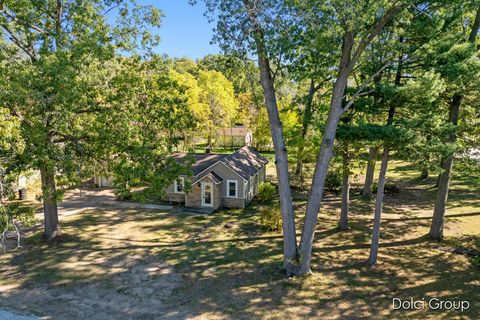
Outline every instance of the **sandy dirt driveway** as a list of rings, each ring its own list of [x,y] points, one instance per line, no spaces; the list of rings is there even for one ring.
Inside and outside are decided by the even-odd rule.
[[[144,238],[135,220],[143,215],[148,215],[155,221],[165,215],[170,215],[171,206],[121,202],[117,201],[111,189],[75,190],[66,194],[63,202],[59,204],[59,218],[61,222],[62,232],[61,240],[48,244],[42,242],[29,246],[27,239],[24,247],[2,257],[5,261],[9,260],[4,282],[0,278],[0,320],[32,320],[37,318],[19,315],[34,315],[41,319],[159,319],[182,319],[186,317],[176,308],[163,302],[172,295],[173,290],[181,283],[181,276],[176,273],[173,266],[162,260],[156,255],[134,245],[139,242]],[[42,224],[35,227],[28,234],[41,230]],[[84,228],[89,228],[84,232],[77,231]],[[39,220],[44,219],[39,212]],[[123,245],[116,249],[119,244]]]
[[[113,189],[107,188],[101,188],[99,189],[77,189],[69,191],[65,194],[63,201],[58,205],[60,217],[75,214],[87,210],[98,209],[113,208],[124,209],[171,210],[173,206],[165,205],[128,202],[117,201]]]

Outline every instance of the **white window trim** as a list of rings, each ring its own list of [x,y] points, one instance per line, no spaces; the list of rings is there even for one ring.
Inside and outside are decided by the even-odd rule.
[[[227,180],[226,197],[229,198],[238,198],[238,181],[236,180]],[[235,196],[230,196],[230,183],[234,183],[235,185]]]
[[[178,178],[174,180],[174,193],[180,194],[184,194],[184,191],[183,191],[185,187],[185,178],[183,177],[178,177]],[[183,189],[182,191],[178,191],[177,189],[178,185],[177,180],[180,180],[181,181],[182,189]]]

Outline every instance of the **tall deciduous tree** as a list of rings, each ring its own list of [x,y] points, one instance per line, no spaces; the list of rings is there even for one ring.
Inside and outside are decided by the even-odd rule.
[[[206,132],[208,146],[212,146],[213,139],[216,134],[217,129],[224,127],[231,126],[237,114],[238,102],[236,99],[232,83],[221,73],[215,70],[209,71],[200,70],[198,78],[198,84],[200,88],[200,94],[199,98],[200,102],[203,107],[199,121]]]
[[[176,163],[170,156],[173,149],[184,137],[185,133],[191,131],[195,123],[193,113],[188,104],[191,97],[190,87],[186,87],[178,78],[174,77],[166,62],[158,57],[143,62],[139,57],[132,57],[119,59],[120,61],[108,70],[114,74],[110,82],[112,86],[106,93],[106,99],[111,107],[111,111],[99,115],[98,127],[94,130],[100,135],[94,140],[99,144],[98,153],[109,167],[109,171],[114,174],[114,183],[117,190],[117,195],[123,198],[131,196],[131,188],[137,186],[146,187],[144,195],[158,195],[181,174],[189,174],[188,167],[183,167]],[[107,128],[101,127],[101,123],[114,123]]]
[[[24,156],[25,163],[41,172],[42,189],[45,221],[45,238],[55,237],[59,231],[57,202],[60,197],[56,179],[60,176],[72,178],[84,149],[88,149],[88,142],[94,135],[91,129],[95,124],[95,115],[108,109],[106,102],[101,98],[106,74],[96,72],[105,68],[105,62],[115,56],[117,50],[134,50],[143,48],[147,49],[158,42],[158,38],[150,35],[149,27],[160,27],[161,13],[152,7],[140,6],[129,0],[88,0],[84,1],[62,0],[46,0],[34,1],[20,0],[18,1],[3,1],[4,6],[0,13],[0,29],[8,43],[16,47],[16,54],[7,54],[7,72],[2,74],[10,84],[8,90],[0,90],[0,104],[6,106],[21,122],[22,132],[26,145]],[[114,19],[115,23],[110,25],[108,21]],[[113,19],[107,19],[107,13]]]
[[[391,4],[387,1],[380,1],[366,6],[349,1],[338,1],[335,6],[330,6],[322,1],[295,1],[293,8],[285,5],[284,1],[265,1],[251,0],[235,1],[227,0],[219,1],[205,0],[211,13],[220,11],[216,38],[227,48],[236,47],[245,53],[253,51],[257,55],[261,82],[268,112],[270,128],[274,146],[281,209],[283,221],[284,253],[284,265],[288,275],[311,273],[310,266],[314,236],[328,168],[330,163],[337,126],[341,116],[351,105],[358,94],[354,94],[351,101],[344,104],[344,94],[350,76],[366,47],[370,45],[385,26],[400,12],[406,7],[407,3],[402,1]],[[315,169],[300,242],[297,247],[294,216],[286,145],[278,110],[275,77],[271,62],[282,56],[275,45],[277,38],[290,32],[290,26],[301,23],[305,29],[318,30],[319,36],[324,31],[341,35],[340,39],[335,36],[333,40],[339,44],[338,63],[335,67],[337,71],[331,96],[329,113]]]

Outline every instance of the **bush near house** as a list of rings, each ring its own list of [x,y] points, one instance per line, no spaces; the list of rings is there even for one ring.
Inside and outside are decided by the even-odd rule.
[[[264,230],[271,231],[276,231],[281,230],[282,226],[282,218],[280,208],[279,206],[262,206],[259,211],[258,219],[260,224]]]
[[[258,203],[263,204],[271,203],[277,196],[277,187],[271,183],[268,182],[260,184],[258,193],[256,197]]]

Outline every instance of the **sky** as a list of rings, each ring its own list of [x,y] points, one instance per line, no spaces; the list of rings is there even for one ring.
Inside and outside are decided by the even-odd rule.
[[[153,5],[161,10],[165,16],[162,22],[162,27],[157,31],[161,38],[160,45],[156,48],[155,52],[159,54],[167,54],[171,57],[187,57],[193,59],[201,58],[209,54],[219,53],[220,50],[217,44],[210,44],[213,34],[212,29],[216,26],[213,24],[209,24],[207,19],[203,14],[205,10],[204,4],[200,1],[194,6],[189,5],[187,0],[142,0],[138,3]]]

